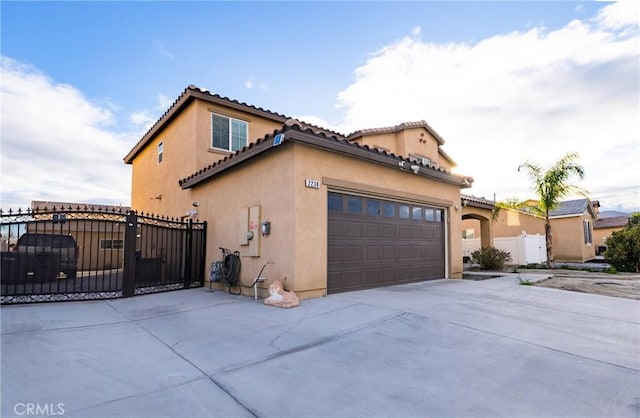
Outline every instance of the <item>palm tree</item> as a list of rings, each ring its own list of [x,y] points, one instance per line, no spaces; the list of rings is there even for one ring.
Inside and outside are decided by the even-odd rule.
[[[580,179],[584,179],[584,170],[582,166],[578,165],[575,161],[579,158],[577,153],[568,153],[548,168],[546,170],[538,164],[526,161],[518,167],[518,171],[523,169],[527,171],[529,177],[532,183],[532,187],[538,197],[538,201],[537,205],[530,208],[545,218],[545,232],[547,259],[547,268],[554,268],[555,264],[553,256],[552,232],[549,215],[550,211],[556,208],[560,201],[569,195],[575,193],[582,195],[586,194],[585,190],[568,182],[574,174]]]

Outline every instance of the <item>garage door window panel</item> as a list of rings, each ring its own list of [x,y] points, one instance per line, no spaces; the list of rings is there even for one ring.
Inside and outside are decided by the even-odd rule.
[[[332,212],[342,212],[343,210],[343,196],[341,195],[330,193],[328,196],[328,210]]]
[[[396,206],[394,203],[388,202],[384,202],[383,205],[383,216],[386,217],[390,217],[392,218],[396,216]]]
[[[362,214],[363,208],[363,203],[361,198],[352,197],[348,197],[350,198],[347,198],[347,210],[349,214],[360,215]]]
[[[381,202],[376,200],[369,200],[371,199],[367,200],[367,215],[370,216],[377,217],[380,213]]]
[[[410,215],[410,207],[407,205],[400,205],[398,206],[399,218],[404,219],[409,219]]]
[[[412,219],[414,220],[421,221],[423,216],[422,213],[423,213],[423,209],[420,207],[412,207]]]

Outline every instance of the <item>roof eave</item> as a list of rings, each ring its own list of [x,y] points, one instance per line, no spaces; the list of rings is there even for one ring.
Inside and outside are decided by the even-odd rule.
[[[295,142],[319,149],[343,154],[392,168],[396,168],[406,172],[414,172],[409,161],[393,154],[374,152],[368,147],[364,147],[338,138],[325,136],[324,140],[315,135],[300,130],[296,125],[283,132],[287,142]],[[269,135],[260,141],[250,145],[248,150],[244,150],[222,160],[179,182],[181,189],[192,188],[218,174],[242,163],[256,156],[273,148],[273,138],[277,132],[273,135]],[[437,180],[463,188],[471,187],[473,181],[472,177],[463,177],[434,169],[419,167],[415,174],[424,177]]]

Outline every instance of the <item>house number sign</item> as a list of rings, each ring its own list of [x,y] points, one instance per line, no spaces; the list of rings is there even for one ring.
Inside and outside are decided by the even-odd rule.
[[[308,188],[320,189],[320,181],[318,180],[309,179],[305,179],[305,186]]]

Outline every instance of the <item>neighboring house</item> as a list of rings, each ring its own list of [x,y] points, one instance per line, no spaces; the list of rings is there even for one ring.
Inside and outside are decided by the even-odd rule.
[[[595,223],[593,230],[593,242],[596,246],[596,255],[603,255],[604,251],[606,248],[606,240],[610,237],[613,232],[623,230],[629,221],[630,215],[626,214],[626,215],[604,218],[599,218]]]
[[[494,201],[483,198],[462,195],[462,225],[463,255],[467,260],[473,251],[490,245],[510,253],[512,258],[511,264],[520,264],[540,263],[546,260],[544,248],[544,219],[534,215],[524,210],[519,210],[508,208],[502,208],[496,212]]]
[[[595,258],[596,254],[596,247],[594,239],[594,226],[598,217],[599,202],[586,198],[560,202],[557,208],[550,212],[550,218],[552,230],[553,246],[553,253],[556,261],[575,262],[584,262]]]
[[[31,206],[34,221],[27,224],[26,232],[33,233],[49,233],[69,235],[73,236],[78,247],[78,270],[98,270],[123,268],[124,229],[115,228],[111,222],[106,222],[109,218],[120,219],[131,208],[124,206],[103,205],[95,204],[42,201],[32,201]],[[65,215],[64,222],[59,217],[54,220],[52,213],[54,209]],[[39,210],[47,214],[43,215],[39,214]]]
[[[220,258],[219,246],[242,254],[241,281],[248,287],[268,260],[275,262],[263,274],[270,279],[284,279],[285,288],[296,291],[302,298],[321,296],[330,293],[447,277],[460,278],[462,273],[459,206],[460,190],[471,186],[472,178],[450,173],[455,162],[441,149],[444,141],[425,121],[406,123],[387,128],[361,130],[347,136],[303,123],[285,116],[231,100],[189,86],[178,99],[124,159],[133,166],[132,199],[134,209],[178,216],[197,213],[198,218],[207,221],[207,265]]]

